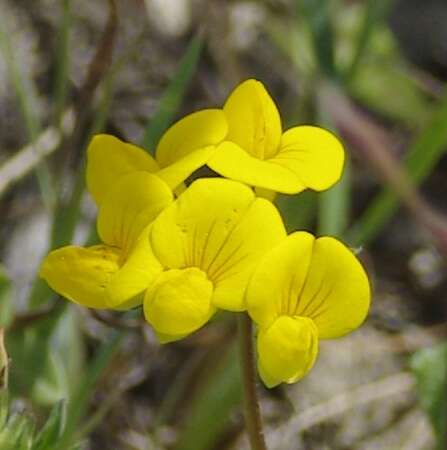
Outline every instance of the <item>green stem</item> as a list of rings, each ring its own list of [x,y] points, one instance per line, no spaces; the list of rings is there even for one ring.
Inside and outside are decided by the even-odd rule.
[[[267,450],[264,438],[259,404],[256,389],[256,379],[255,358],[253,345],[252,328],[252,323],[247,313],[239,314],[238,321],[238,328],[240,352],[240,359],[244,396],[244,412],[246,427],[250,443],[251,450]]]

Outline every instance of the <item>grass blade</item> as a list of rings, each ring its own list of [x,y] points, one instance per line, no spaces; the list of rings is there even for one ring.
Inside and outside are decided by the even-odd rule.
[[[184,429],[179,438],[176,450],[206,450],[212,448],[228,423],[228,417],[232,410],[242,402],[242,387],[241,383],[238,353],[236,348],[233,346],[224,361],[213,376],[211,376],[209,382],[202,390],[191,407],[187,422]]]
[[[308,22],[311,32],[315,56],[319,64],[321,72],[330,78],[337,78],[337,73],[334,55],[335,38],[329,10],[330,8],[328,0],[297,0],[298,10],[304,14]]]
[[[6,64],[8,68],[9,76],[14,88],[26,126],[30,141],[35,143],[39,134],[39,123],[38,119],[33,112],[34,105],[37,105],[35,87],[32,80],[26,79],[24,75],[24,71],[18,65],[14,54],[7,29],[0,15],[0,50],[3,54]],[[43,201],[48,211],[52,211],[56,201],[56,194],[52,177],[48,165],[44,159],[36,166],[35,170],[39,186]]]
[[[62,4],[63,12],[61,23],[58,33],[57,46],[57,61],[54,94],[55,103],[54,108],[54,115],[56,124],[59,123],[66,103],[68,87],[70,62],[69,41],[72,18],[71,5],[71,0],[63,0]]]
[[[350,167],[349,162],[346,162],[342,176],[338,183],[328,190],[319,194],[319,212],[318,235],[327,235],[342,238],[348,224],[349,217],[350,203],[351,184]]]
[[[79,422],[85,413],[87,409],[92,393],[97,381],[115,353],[118,349],[125,335],[125,331],[113,331],[111,335],[101,346],[96,354],[95,358],[90,364],[88,369],[85,374],[79,382],[77,391],[73,395],[71,403],[68,404],[68,409],[66,426],[57,446],[52,450],[64,450],[73,443]]]
[[[196,36],[191,40],[185,53],[180,62],[176,72],[162,96],[160,102],[157,112],[150,120],[145,132],[142,144],[143,147],[153,152],[160,138],[172,122],[174,117],[180,106],[192,77],[194,74],[200,57],[203,46],[203,41],[201,37]]]

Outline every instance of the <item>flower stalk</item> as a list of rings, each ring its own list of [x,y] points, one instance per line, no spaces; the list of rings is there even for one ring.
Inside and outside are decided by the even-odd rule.
[[[4,328],[0,328],[0,391],[8,389],[8,355],[5,348],[4,341]]]
[[[255,358],[253,345],[252,326],[252,321],[246,313],[238,314],[238,334],[240,350],[240,359],[244,397],[244,413],[246,428],[248,434],[251,450],[267,450],[264,438],[262,422],[258,398],[256,388],[256,375]]]

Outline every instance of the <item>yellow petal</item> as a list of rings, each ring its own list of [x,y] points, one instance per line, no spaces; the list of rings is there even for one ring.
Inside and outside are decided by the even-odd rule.
[[[285,236],[284,226],[277,210],[271,203],[263,199],[256,199],[252,190],[239,183],[223,179],[202,179],[195,182],[168,208],[154,222],[151,237],[151,243],[156,256],[166,268],[198,267],[206,273],[215,286],[213,302],[218,307],[235,311],[245,309],[243,296],[248,279],[259,257]]]
[[[304,317],[298,317],[294,318],[286,316],[280,316],[270,327],[259,330],[257,340],[258,362],[258,367],[261,378],[267,387],[274,387],[282,382],[291,383],[295,382],[304,377],[312,367],[316,359],[318,351],[318,332],[312,320]]]
[[[359,327],[366,317],[370,303],[370,288],[368,278],[362,266],[351,250],[336,239],[329,237],[324,237],[316,239],[308,275],[301,297],[297,314],[312,317],[319,331],[319,335],[321,339],[340,337]]]
[[[277,210],[269,200],[257,198],[251,205],[239,222],[231,231],[231,233],[225,243],[214,256],[213,263],[208,266],[208,275],[214,282],[215,289],[213,297],[213,304],[222,309],[233,311],[241,311],[246,310],[245,293],[248,282],[263,255],[280,241],[284,239],[286,234],[282,220]]]
[[[224,177],[239,181],[250,185],[278,192],[291,194],[300,192],[306,188],[301,180],[294,172],[287,168],[270,160],[262,160],[252,156],[246,152],[239,146],[228,141],[219,145],[218,149],[211,157],[207,164],[210,168]]]
[[[249,188],[239,183],[217,178],[215,179],[201,179],[196,181],[169,207],[154,221],[151,237],[151,242],[156,256],[166,268],[199,267],[207,267],[211,262],[216,250],[222,245],[222,241],[227,237],[228,231],[238,223],[241,217],[254,200],[255,196]]]
[[[155,257],[149,244],[150,225],[140,235],[134,247],[121,267],[111,279],[107,286],[106,290],[108,307],[118,309],[126,309],[134,307],[142,303],[143,299],[140,295],[156,278],[162,271],[161,265]],[[124,299],[130,299],[125,302]]]
[[[157,172],[159,168],[154,159],[144,150],[131,144],[122,141],[114,136],[105,134],[101,134],[95,136],[90,143],[87,152],[87,158],[86,177],[87,187],[97,204],[100,205],[121,176],[137,171]]]
[[[221,142],[227,133],[228,127],[225,115],[220,109],[206,109],[191,114],[180,120],[170,127],[162,137],[156,149],[156,159],[161,168],[165,168],[188,155],[194,151],[206,147],[213,146]],[[199,166],[192,170],[196,170]]]
[[[238,85],[228,98],[223,108],[227,118],[229,127],[228,134],[226,140],[234,142],[251,155],[262,160],[273,157],[279,150],[279,146],[282,132],[279,113],[273,101],[262,83],[253,79],[249,79]]]
[[[304,186],[319,191],[327,189],[339,180],[342,172],[344,161],[344,152],[343,147],[339,140],[331,133],[321,128],[310,126],[298,126],[290,129],[283,134],[281,141],[281,147],[280,152],[270,161],[292,171],[301,181]]]
[[[177,193],[180,186],[180,192],[181,190],[182,183],[195,171],[199,168],[205,165],[214,152],[216,151],[217,147],[213,146],[209,146],[193,151],[182,158],[157,172],[157,176],[163,180],[169,187]]]
[[[165,337],[163,342],[167,342],[165,335],[181,337],[194,331],[203,326],[215,312],[215,308],[211,303],[211,299],[213,288],[205,273],[196,268],[174,269],[163,272],[149,288],[146,294],[144,302],[144,311],[146,319],[158,333]]]
[[[110,281],[119,269],[120,253],[118,249],[102,245],[98,245],[88,248],[70,246],[64,247],[53,251],[46,257],[41,266],[39,276],[45,280],[54,291],[74,302],[90,308],[102,309],[109,308],[106,288]]]
[[[309,233],[297,232],[290,235],[263,258],[251,280],[247,290],[246,300],[249,313],[253,319],[263,327],[270,325],[274,318],[282,315],[311,317],[318,328],[320,338],[331,338],[341,336],[358,327],[366,317],[370,300],[370,292],[368,279],[362,266],[350,250],[334,238],[326,237],[315,239]]]
[[[161,211],[172,202],[173,198],[172,192],[165,183],[156,176],[145,172],[135,172],[120,178],[108,194],[100,208],[97,221],[98,233],[103,242],[109,245],[121,248],[126,258],[137,239],[145,227],[152,222]]]
[[[269,327],[280,315],[296,315],[297,303],[307,276],[315,240],[313,236],[306,232],[296,232],[281,241],[277,246],[267,253],[259,263],[249,283],[246,294],[247,309],[253,320],[262,327]]]

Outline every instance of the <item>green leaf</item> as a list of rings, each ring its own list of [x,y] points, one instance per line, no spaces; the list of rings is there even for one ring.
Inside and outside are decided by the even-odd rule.
[[[32,440],[32,436],[34,428],[33,425],[26,416],[17,413],[9,417],[8,418],[4,426],[0,431],[0,450],[31,450]]]
[[[5,391],[0,391],[0,450],[54,450],[59,441],[64,429],[65,417],[65,404],[61,402],[54,406],[41,430],[36,434],[35,430],[36,428],[31,417],[21,412],[19,413],[10,414],[9,407],[8,393]],[[81,450],[80,442],[70,448],[70,450]]]
[[[411,359],[411,367],[416,378],[417,383],[417,387],[420,403],[429,416],[437,438],[437,450],[445,450],[447,443],[447,404],[446,400],[447,396],[447,342],[435,347],[423,349],[416,352]]]
[[[55,443],[57,443],[62,433],[64,427],[65,415],[65,405],[62,400],[53,407],[47,420],[44,426],[37,436],[33,445],[32,450],[48,450],[53,447]]]
[[[364,3],[364,12],[362,24],[358,33],[353,40],[355,44],[355,50],[350,64],[346,71],[345,77],[348,81],[354,78],[363,61],[364,56],[367,54],[368,47],[374,30],[377,24],[383,24],[391,3],[390,0],[366,0]]]
[[[160,138],[173,121],[174,117],[180,106],[196,68],[200,57],[203,46],[203,40],[196,36],[190,42],[186,51],[179,64],[178,68],[161,98],[158,110],[150,120],[146,128],[142,144],[142,146],[153,153]]]
[[[0,430],[2,430],[6,425],[8,417],[9,407],[9,395],[7,390],[3,389],[4,390],[0,390]]]
[[[416,80],[410,78],[402,66],[399,67],[397,55],[391,55],[386,61],[374,59],[364,62],[357,72],[357,76],[350,85],[350,91],[353,97],[369,108],[392,120],[401,122],[408,127],[419,127],[426,122],[432,107]],[[383,101],[392,97],[394,101]]]

